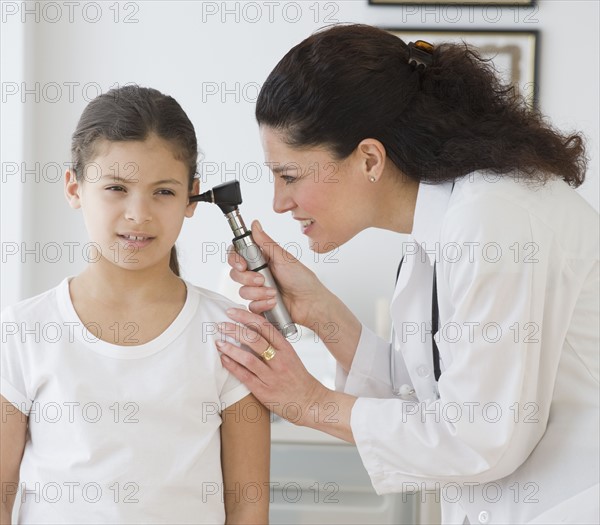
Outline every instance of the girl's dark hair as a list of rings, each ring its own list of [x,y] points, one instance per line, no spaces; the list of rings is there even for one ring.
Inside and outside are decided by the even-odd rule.
[[[177,159],[185,163],[188,168],[188,191],[192,190],[194,177],[196,173],[198,153],[196,135],[193,125],[181,107],[175,99],[162,93],[155,89],[141,87],[134,85],[129,85],[113,89],[91,101],[84,110],[72,138],[71,152],[74,170],[78,181],[84,181],[85,166],[97,155],[97,147],[102,140],[113,141],[143,141],[153,133],[171,144]],[[169,266],[176,275],[180,275],[176,249],[174,245],[171,250]]]
[[[582,136],[576,134],[562,135],[548,124],[538,110],[532,108],[514,88],[502,85],[493,66],[465,44],[443,44],[434,49],[431,65],[423,69],[409,65],[409,47],[401,39],[386,31],[365,25],[341,25],[317,32],[289,51],[271,73],[262,88],[257,101],[256,116],[258,123],[282,131],[289,145],[296,147],[328,146],[339,161],[351,154],[364,138],[375,138],[383,144],[390,159],[407,177],[428,183],[437,183],[458,178],[476,170],[489,170],[501,175],[517,170],[523,178],[543,181],[557,175],[576,188],[585,180],[586,161]]]

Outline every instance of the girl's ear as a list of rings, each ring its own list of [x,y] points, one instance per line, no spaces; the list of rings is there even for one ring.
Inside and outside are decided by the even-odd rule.
[[[67,170],[65,174],[64,187],[65,196],[69,204],[72,208],[77,209],[81,207],[81,198],[80,194],[81,190],[81,184],[77,181],[76,176],[74,171]]]
[[[186,210],[185,216],[189,218],[190,217],[192,217],[195,211],[198,202],[188,203]],[[191,195],[195,195],[199,194],[199,179],[195,177],[193,184],[192,190],[191,191]]]

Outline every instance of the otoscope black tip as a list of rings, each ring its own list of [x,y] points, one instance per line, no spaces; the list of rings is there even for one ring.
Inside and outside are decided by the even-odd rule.
[[[207,202],[214,203],[214,197],[213,192],[214,191],[210,190],[208,191],[203,193],[199,195],[194,195],[189,198],[189,202]]]
[[[238,205],[242,203],[242,200],[239,181],[235,180],[221,184],[202,194],[189,197],[189,202],[208,202],[217,204],[224,214],[228,214],[237,209]]]

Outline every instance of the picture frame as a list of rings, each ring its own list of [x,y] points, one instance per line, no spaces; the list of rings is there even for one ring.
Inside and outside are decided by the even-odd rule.
[[[507,7],[531,7],[536,5],[537,0],[404,0],[368,0],[370,5],[396,6],[401,5],[409,5],[413,6],[418,5],[442,5],[465,6],[484,6]]]
[[[435,46],[445,42],[450,43],[459,43],[464,42],[477,48],[481,53],[482,57],[491,59],[502,80],[515,86],[532,107],[536,107],[539,99],[538,72],[538,59],[540,40],[539,30],[497,30],[489,31],[485,30],[469,29],[444,30],[407,28],[408,29],[383,28],[387,31],[401,38],[407,43],[418,40],[425,40]]]

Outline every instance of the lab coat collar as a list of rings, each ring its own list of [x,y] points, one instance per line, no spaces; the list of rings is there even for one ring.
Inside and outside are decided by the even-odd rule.
[[[436,184],[427,184],[423,182],[419,184],[411,237],[421,246],[427,255],[429,262],[433,266],[435,259],[436,247],[439,242],[442,222],[447,210],[453,186],[453,181]]]

